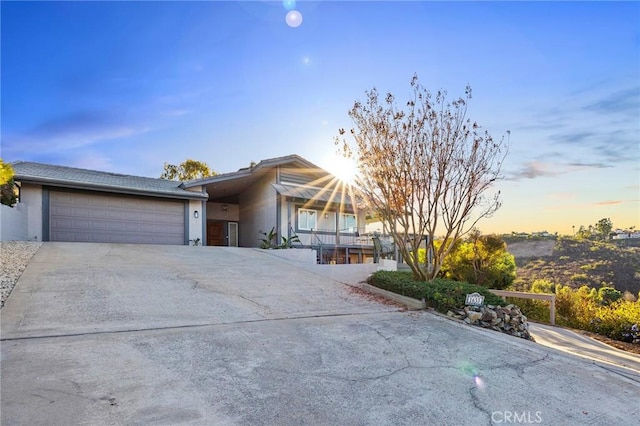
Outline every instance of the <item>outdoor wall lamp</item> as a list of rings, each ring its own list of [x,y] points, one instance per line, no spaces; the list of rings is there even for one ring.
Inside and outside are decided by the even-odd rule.
[[[221,207],[222,211],[226,211],[225,212],[229,210],[229,206],[227,204],[223,204]]]
[[[195,210],[194,213],[194,218],[198,218],[199,216],[199,214],[197,210]]]

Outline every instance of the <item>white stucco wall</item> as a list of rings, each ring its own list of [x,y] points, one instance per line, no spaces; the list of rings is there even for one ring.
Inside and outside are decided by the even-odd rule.
[[[13,208],[5,205],[0,205],[0,241],[23,241],[28,240],[27,223],[27,208],[26,204],[18,203]]]
[[[38,185],[22,184],[20,191],[20,204],[26,205],[27,223],[27,231],[26,239],[33,241],[43,241],[43,236],[42,225],[43,221],[42,212],[42,186]]]
[[[198,200],[189,200],[189,211],[188,215],[189,225],[189,244],[192,245],[194,240],[198,240],[198,244],[202,246],[203,240],[203,221],[202,201]],[[198,211],[198,218],[195,217],[195,212]]]

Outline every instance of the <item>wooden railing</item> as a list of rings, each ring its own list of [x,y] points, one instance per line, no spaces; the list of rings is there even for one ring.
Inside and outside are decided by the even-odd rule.
[[[326,246],[333,246],[337,245],[342,246],[373,246],[373,242],[372,240],[373,234],[369,234],[352,232],[347,232],[347,230],[339,231],[329,231],[315,229],[311,231],[311,236],[312,246],[320,242]]]
[[[556,295],[547,293],[534,293],[511,291],[497,290],[489,289],[492,293],[503,298],[510,297],[517,298],[532,299],[545,300],[550,301],[550,324],[555,326],[555,305]]]

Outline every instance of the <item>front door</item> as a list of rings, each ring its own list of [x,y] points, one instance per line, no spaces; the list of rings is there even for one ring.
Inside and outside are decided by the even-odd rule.
[[[207,225],[207,245],[212,246],[222,246],[226,245],[225,241],[224,228],[224,222],[209,222]]]

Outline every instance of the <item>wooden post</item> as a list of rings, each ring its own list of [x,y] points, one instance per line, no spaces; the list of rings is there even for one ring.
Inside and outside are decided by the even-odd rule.
[[[555,326],[555,303],[556,295],[548,293],[532,293],[512,291],[496,290],[490,289],[490,291],[495,294],[504,298],[507,297],[530,299],[548,300],[550,303],[550,324]]]

